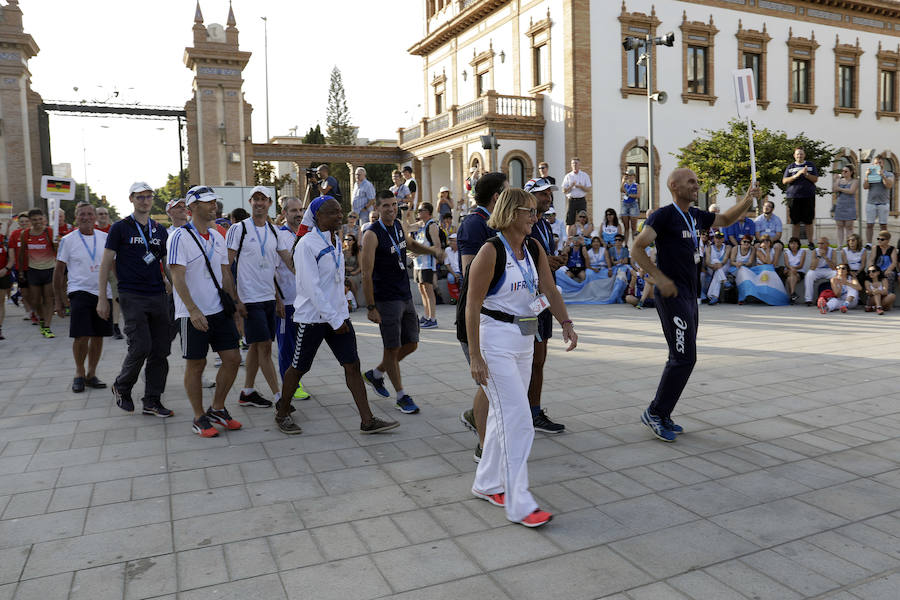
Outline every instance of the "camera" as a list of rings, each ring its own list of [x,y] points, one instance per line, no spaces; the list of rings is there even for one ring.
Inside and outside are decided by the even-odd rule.
[[[321,180],[318,173],[316,168],[305,168],[305,175],[308,182],[314,182],[312,181],[318,182]]]

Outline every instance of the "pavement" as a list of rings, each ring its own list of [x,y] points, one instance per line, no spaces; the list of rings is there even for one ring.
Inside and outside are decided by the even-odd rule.
[[[568,430],[559,436],[537,434],[529,465],[532,491],[555,520],[537,531],[508,523],[502,510],[471,496],[475,439],[457,420],[475,389],[453,334],[452,308],[439,306],[439,329],[423,331],[421,348],[402,363],[405,387],[423,411],[405,416],[369,391],[376,413],[400,420],[402,426],[384,435],[363,436],[338,364],[324,345],[304,384],[314,398],[297,404],[302,436],[281,435],[268,410],[237,407],[237,387],[229,394],[228,407],[245,428],[206,440],[192,434],[177,342],[174,346],[165,403],[177,413],[170,419],[125,414],[114,405],[109,389],[71,393],[72,362],[66,323],[55,322],[56,339],[45,340],[9,306],[0,356],[0,600],[213,599],[515,599],[699,600],[828,598],[836,600],[900,598],[900,426],[897,312],[880,317],[860,310],[824,315],[807,307],[702,306],[698,365],[674,416],[687,431],[673,445],[656,441],[638,419],[653,393],[667,352],[655,311],[618,305],[569,307],[580,338],[579,349],[566,355],[556,328],[545,374],[544,405]],[[371,368],[382,352],[376,328],[359,311],[353,315],[364,369]],[[98,375],[111,384],[120,364],[126,343],[109,339]]]

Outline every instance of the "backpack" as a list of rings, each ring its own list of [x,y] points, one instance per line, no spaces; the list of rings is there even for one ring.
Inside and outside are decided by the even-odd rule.
[[[465,321],[468,285],[468,274],[471,267],[471,262],[466,270],[459,291],[459,298],[456,309],[456,334],[458,341],[468,344],[468,340]],[[496,287],[505,270],[506,264],[506,253],[504,245],[498,236],[494,236],[485,241],[493,245],[496,251],[496,258],[492,278],[488,287],[489,291]],[[538,264],[540,252],[539,242],[529,236],[525,238],[526,247],[535,265]]]
[[[230,267],[235,284],[235,291],[237,287],[237,271],[238,263],[247,231],[246,223],[242,220],[242,232],[240,237],[239,244],[234,260]],[[285,297],[277,281],[277,277],[273,279],[276,295],[285,301]],[[267,226],[275,237],[277,246],[278,235],[273,225],[267,221]],[[295,240],[294,247],[296,244]]]
[[[441,249],[446,249],[449,245],[448,241],[447,236],[444,230],[438,225],[439,239]],[[434,219],[430,219],[425,225],[425,236],[429,243],[433,246],[434,242],[431,237],[429,229],[432,223],[437,224]]]

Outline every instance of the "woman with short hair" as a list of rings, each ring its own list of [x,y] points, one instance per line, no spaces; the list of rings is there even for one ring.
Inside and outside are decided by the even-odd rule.
[[[875,265],[870,265],[867,270],[867,278],[865,286],[867,297],[866,312],[876,311],[879,316],[883,314],[885,310],[890,310],[896,298],[895,294],[889,292],[888,284],[879,266]]]
[[[490,403],[481,460],[478,465],[472,490],[473,495],[505,509],[507,520],[529,527],[538,527],[552,520],[551,513],[540,510],[528,488],[527,462],[534,436],[533,421],[527,395],[530,381],[538,314],[548,308],[562,326],[563,340],[569,342],[568,352],[576,347],[577,337],[555,282],[543,249],[530,235],[537,217],[536,198],[522,189],[508,188],[502,192],[488,222],[489,226],[498,232],[483,245],[472,262],[468,274],[465,319],[472,377],[485,391]]]

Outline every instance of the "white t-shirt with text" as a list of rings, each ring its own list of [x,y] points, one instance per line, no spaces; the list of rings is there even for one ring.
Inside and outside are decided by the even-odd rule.
[[[99,282],[98,277],[107,237],[106,233],[94,229],[92,235],[83,235],[77,230],[64,236],[60,239],[56,258],[67,265],[67,295],[77,291],[84,291],[99,297]],[[112,297],[111,286],[107,285],[107,298]]]
[[[201,235],[192,226],[191,230],[179,227],[169,239],[167,259],[169,265],[181,265],[185,267],[185,281],[193,301],[205,316],[220,313],[223,309],[217,290],[203,256],[204,251],[209,258],[217,282],[222,286],[222,277],[221,266],[229,263],[224,239],[213,227],[208,230],[208,240]],[[190,316],[185,304],[177,290],[173,289],[176,319]],[[192,237],[192,233],[204,248],[203,252]]]

